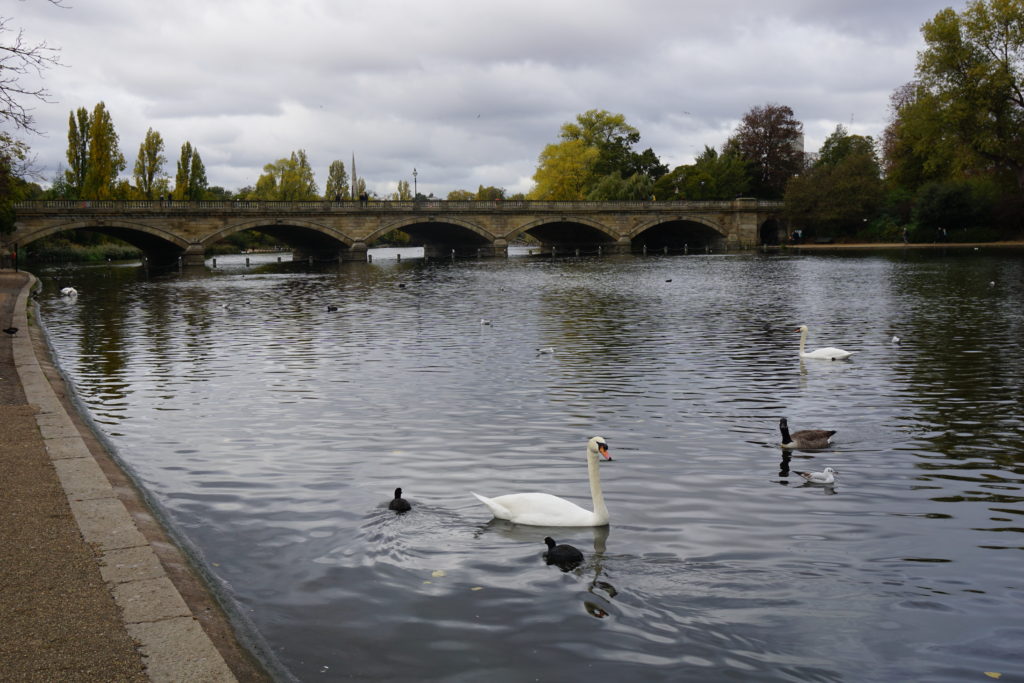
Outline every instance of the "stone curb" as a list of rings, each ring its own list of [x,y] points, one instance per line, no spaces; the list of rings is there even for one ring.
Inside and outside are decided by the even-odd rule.
[[[72,513],[86,542],[92,544],[99,554],[101,574],[122,614],[127,631],[135,640],[143,656],[147,674],[151,681],[223,683],[238,681],[167,575],[153,550],[116,494],[47,380],[35,355],[29,333],[12,338],[14,363],[28,402],[35,409],[37,422],[47,450],[69,502]],[[36,278],[30,275],[29,282],[19,295],[14,308],[14,325],[28,331],[27,300]]]

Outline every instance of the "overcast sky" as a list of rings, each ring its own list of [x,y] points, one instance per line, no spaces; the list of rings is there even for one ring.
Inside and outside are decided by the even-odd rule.
[[[322,192],[330,162],[341,158],[348,169],[354,152],[358,173],[373,191],[385,195],[417,168],[419,191],[445,197],[450,190],[492,185],[527,192],[543,145],[557,141],[560,125],[592,107],[622,114],[642,135],[639,150],[649,147],[670,167],[689,162],[707,145],[719,148],[753,105],[787,104],[804,125],[806,151],[815,151],[839,123],[854,133],[878,136],[886,125],[891,91],[913,78],[922,24],[946,6],[962,11],[964,0],[707,0],[521,0],[514,2],[467,0],[400,1],[390,0],[63,0],[64,9],[43,0],[4,0],[0,15],[10,17],[9,28],[23,28],[27,40],[59,47],[64,66],[47,70],[42,78],[53,103],[31,103],[41,136],[28,138],[47,182],[65,161],[69,112],[104,101],[111,115],[130,171],[148,127],[160,132],[166,144],[167,171],[172,177],[182,143],[189,140],[204,160],[210,184],[233,190],[255,183],[264,165],[304,148]]]

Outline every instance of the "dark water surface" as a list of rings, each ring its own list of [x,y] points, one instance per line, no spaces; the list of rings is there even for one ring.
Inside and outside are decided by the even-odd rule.
[[[1024,678],[1024,256],[1020,251],[966,251],[824,255],[733,255],[435,263],[387,258],[316,272],[274,263],[246,268],[240,258],[219,257],[216,271],[149,278],[137,267],[54,269],[42,273],[41,315],[60,360],[95,420],[275,659],[282,679],[422,681],[807,681],[986,680],[984,671]],[[615,460],[601,467],[610,528],[544,529],[495,522],[472,496],[541,490],[588,505],[585,441],[596,433],[608,438]],[[785,454],[776,446],[781,415],[796,429],[838,429],[833,449]],[[858,352],[850,362],[799,361],[794,326],[810,325],[809,347],[837,346]],[[565,573],[541,560],[546,534],[584,550],[585,565]],[[833,488],[806,485],[795,470],[838,469]],[[396,485],[415,507],[402,517],[385,509]],[[74,302],[57,295],[68,284],[82,292]]]

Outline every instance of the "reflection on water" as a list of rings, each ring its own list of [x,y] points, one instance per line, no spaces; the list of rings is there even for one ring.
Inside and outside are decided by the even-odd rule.
[[[157,276],[135,267],[57,268],[45,273],[40,313],[63,365],[96,420],[237,609],[254,626],[288,676],[301,680],[796,680],[965,680],[992,671],[1023,676],[1020,571],[1023,535],[1024,260],[1019,253],[891,253],[824,256],[756,255],[450,262],[388,256],[314,271],[267,256],[219,257],[217,268]],[[613,525],[599,529],[529,528],[492,520],[468,491],[541,490],[590,504],[581,445],[595,433],[607,437],[617,459],[602,466],[602,482]],[[832,447],[818,452],[779,449],[778,419],[800,424],[838,430]],[[833,345],[859,352],[849,362],[799,361],[795,326],[811,326],[811,347]],[[583,550],[585,562],[567,573],[542,561],[545,535]],[[835,487],[809,486],[795,472],[838,470]],[[397,516],[386,505],[399,485],[414,509]],[[65,284],[80,289],[77,301],[56,295]]]

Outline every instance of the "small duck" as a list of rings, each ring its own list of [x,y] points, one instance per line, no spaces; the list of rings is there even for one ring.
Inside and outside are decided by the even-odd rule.
[[[5,333],[12,336],[16,334],[19,328],[15,327],[8,327],[3,330]]]
[[[327,305],[326,309],[328,313],[329,312],[334,312],[338,311],[338,306],[334,305]]]
[[[550,537],[545,537],[544,541],[547,545],[548,549],[543,556],[547,564],[559,566],[564,571],[568,571],[582,563],[584,559],[583,553],[571,545],[563,544],[558,544]]]
[[[834,483],[836,471],[831,467],[827,467],[821,472],[803,472],[799,471],[795,472],[811,484],[815,484],[830,485]]]
[[[400,513],[411,511],[411,504],[406,500],[402,498],[402,488],[395,488],[394,497],[390,502],[388,508],[393,511]]]
[[[787,418],[783,417],[779,423],[781,438],[780,447],[790,449],[821,449],[831,447],[831,438],[837,430],[800,430],[790,435]]]

